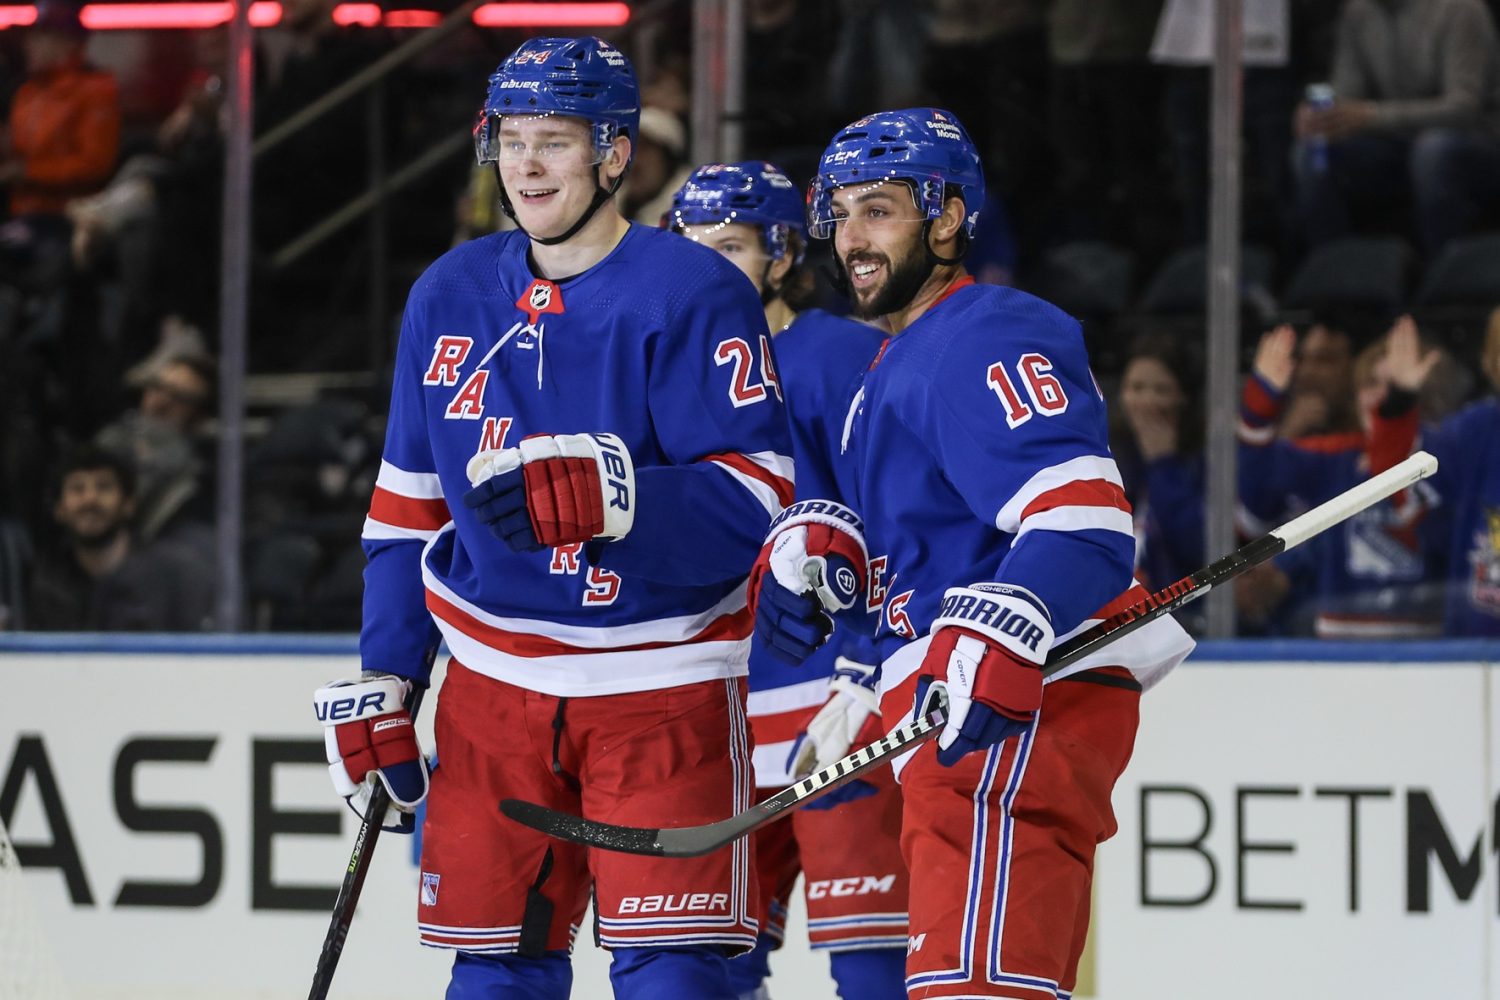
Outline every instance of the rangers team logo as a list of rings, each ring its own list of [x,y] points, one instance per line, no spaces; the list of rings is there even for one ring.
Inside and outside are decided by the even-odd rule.
[[[440,874],[421,872],[422,880],[420,894],[421,905],[428,906],[436,906],[440,879]]]
[[[1472,605],[1478,610],[1487,614],[1500,616],[1500,508],[1492,507],[1484,510],[1485,528],[1476,532],[1474,549],[1470,552],[1470,561],[1473,568],[1470,584],[1470,597]]]

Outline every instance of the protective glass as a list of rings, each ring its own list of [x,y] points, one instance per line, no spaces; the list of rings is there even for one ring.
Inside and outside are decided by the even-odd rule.
[[[591,135],[556,134],[539,137],[533,142],[528,142],[516,135],[501,135],[505,116],[486,111],[480,113],[473,130],[476,157],[479,164],[521,161],[531,159],[552,160],[581,155],[588,156],[592,165],[602,162],[609,148],[609,139],[604,138],[606,132],[612,136],[612,130],[602,123],[592,123]],[[539,119],[553,116],[542,114],[510,117],[526,119]]]
[[[816,239],[830,239],[834,234],[837,224],[846,218],[842,209],[834,210],[833,191],[846,187],[872,188],[888,181],[899,182],[908,188],[914,205],[923,218],[915,220],[874,217],[875,207],[856,205],[854,211],[855,217],[883,223],[910,223],[938,217],[942,213],[943,199],[943,181],[941,177],[916,178],[892,171],[884,176],[870,178],[866,170],[866,177],[844,180],[834,173],[819,173],[811,182],[807,198],[807,219],[809,234]]]

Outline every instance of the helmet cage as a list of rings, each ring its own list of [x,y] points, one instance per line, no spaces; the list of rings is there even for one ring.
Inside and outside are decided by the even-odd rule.
[[[773,260],[780,260],[793,253],[793,265],[801,265],[805,254],[804,239],[794,244],[792,237],[794,229],[800,233],[802,209],[794,186],[773,166],[748,161],[742,164],[712,165],[701,168],[674,195],[666,227],[679,232],[687,225],[715,225],[744,224],[759,228],[765,253]]]
[[[808,212],[807,224],[810,235],[817,239],[828,239],[833,236],[838,220],[833,215],[832,197],[835,190],[852,185],[871,187],[884,182],[902,182],[908,187],[915,206],[925,220],[934,220],[942,215],[948,181],[939,173],[921,173],[895,166],[877,171],[865,167],[855,166],[819,172],[811,182],[807,196]],[[977,207],[972,212],[966,204],[966,224],[972,227]]]
[[[618,123],[606,120],[590,120],[579,115],[558,111],[503,111],[487,108],[480,112],[473,129],[473,139],[477,164],[482,165],[499,162],[500,156],[500,135],[503,117],[568,117],[584,122],[590,129],[593,154],[592,165],[601,164],[613,148],[614,138],[628,133]]]

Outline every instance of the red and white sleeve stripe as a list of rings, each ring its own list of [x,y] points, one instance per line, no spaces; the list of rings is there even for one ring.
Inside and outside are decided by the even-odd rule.
[[[793,463],[791,458],[774,452],[765,451],[752,453],[723,453],[706,456],[703,460],[714,463],[724,469],[754,495],[766,509],[772,519],[793,501],[795,495]]]
[[[1124,494],[1118,469],[1112,459],[1100,456],[1083,456],[1039,471],[1005,503],[996,516],[995,523],[1000,530],[1018,537],[1030,530],[1072,531],[1085,530],[1115,531],[1133,537],[1132,514]]]
[[[443,495],[439,477],[434,473],[419,473],[402,470],[386,461],[382,461],[362,535],[367,540],[408,539],[426,541],[452,519]]]

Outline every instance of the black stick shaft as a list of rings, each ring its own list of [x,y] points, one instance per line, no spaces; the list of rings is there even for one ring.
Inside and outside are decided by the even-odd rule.
[[[317,963],[309,994],[309,1000],[326,1000],[339,961],[342,954],[385,817],[390,805],[390,799],[382,782],[375,781],[364,817],[359,827]],[[424,689],[415,687],[406,707],[414,719],[419,709]],[[435,647],[426,654],[427,672],[429,676],[436,653]]]

